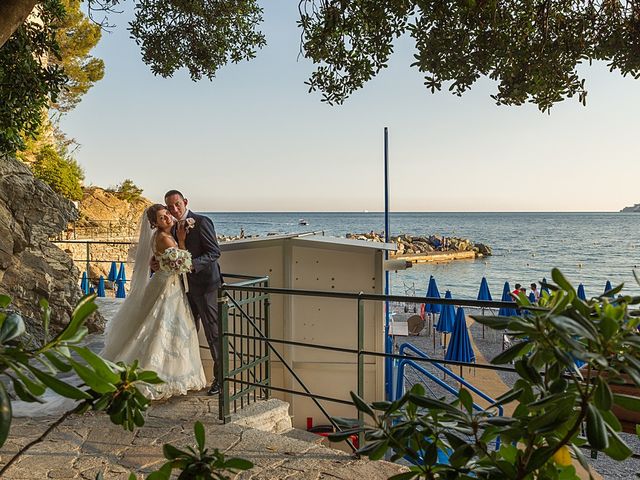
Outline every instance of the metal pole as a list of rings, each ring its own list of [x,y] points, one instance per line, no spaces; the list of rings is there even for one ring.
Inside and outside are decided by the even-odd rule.
[[[229,357],[228,338],[226,334],[228,333],[229,311],[226,294],[225,290],[219,290],[218,311],[220,315],[219,320],[219,347],[220,357],[219,361],[220,365],[214,365],[214,374],[220,375],[219,381],[221,389],[221,393],[219,397],[219,419],[226,423],[230,422],[230,404],[229,400],[230,394],[230,383],[227,378],[229,373]]]
[[[388,152],[388,128],[384,126],[384,203],[385,243],[388,243],[390,238],[389,231],[390,227],[389,218],[389,175]],[[389,358],[385,358],[385,388],[386,396],[389,401],[392,397],[392,360]],[[389,301],[385,300],[385,328],[384,332],[385,336],[385,353],[392,353],[392,345],[389,333],[390,316],[389,307]],[[389,296],[389,287],[390,275],[389,271],[385,270],[385,296]],[[389,255],[388,250],[384,249],[384,259],[388,261]]]
[[[359,298],[357,303],[358,313],[357,327],[358,331],[357,345],[358,351],[357,362],[358,366],[357,371],[357,393],[360,398],[364,399],[364,381],[365,369],[363,352],[365,347],[364,342],[365,337],[364,314],[364,305],[363,300]],[[364,444],[364,433],[361,431],[358,436],[358,448],[363,448]],[[364,415],[362,411],[358,410],[358,423],[360,427],[364,426]]]
[[[90,242],[86,242],[86,272],[88,281],[90,284]]]

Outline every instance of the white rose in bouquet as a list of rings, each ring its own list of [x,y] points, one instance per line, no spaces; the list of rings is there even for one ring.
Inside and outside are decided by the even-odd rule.
[[[181,274],[190,272],[192,267],[192,259],[191,255],[187,250],[183,250],[175,247],[171,247],[166,249],[158,259],[160,266],[160,270],[162,271]]]

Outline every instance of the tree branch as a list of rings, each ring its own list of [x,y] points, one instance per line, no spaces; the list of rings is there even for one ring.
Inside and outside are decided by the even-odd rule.
[[[5,44],[12,35],[30,14],[37,2],[37,0],[2,0],[0,3],[0,48]]]

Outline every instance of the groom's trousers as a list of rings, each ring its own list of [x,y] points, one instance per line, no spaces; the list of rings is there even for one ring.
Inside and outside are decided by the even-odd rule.
[[[218,289],[209,292],[193,294],[192,292],[188,292],[188,298],[194,317],[196,325],[196,329],[199,330],[200,322],[202,323],[213,362],[213,376],[215,382],[219,382],[220,374],[219,336],[218,301]]]

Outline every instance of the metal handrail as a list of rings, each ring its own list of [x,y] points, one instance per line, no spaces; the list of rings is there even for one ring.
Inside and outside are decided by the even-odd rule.
[[[520,310],[525,308],[518,306],[516,302],[494,301],[487,301],[467,299],[451,299],[432,297],[417,297],[398,295],[392,295],[326,291],[268,287],[237,286],[234,284],[224,284],[223,288],[240,291],[257,292],[297,296],[315,296],[331,298],[350,299],[360,299],[366,301],[389,301],[421,304],[426,303],[430,304],[453,305],[483,308],[509,308]],[[544,311],[547,310],[541,307],[528,306],[525,310],[536,311]]]
[[[226,332],[223,325],[223,337],[235,338],[265,342],[268,351],[274,352],[282,364],[302,387],[302,391],[268,385],[257,379],[251,381],[234,378],[223,378],[223,383],[232,383],[310,397],[336,430],[340,430],[338,425],[319,402],[319,400],[346,404],[354,404],[344,399],[330,397],[311,393],[292,367],[287,363],[273,345],[278,344],[348,353],[357,355],[357,393],[362,399],[364,394],[364,357],[370,356],[401,360],[401,367],[404,372],[404,366],[410,366],[421,372],[429,372],[418,364],[418,362],[432,363],[473,392],[493,404],[493,399],[450,370],[442,366],[442,364],[471,367],[513,372],[513,368],[440,359],[433,359],[416,349],[405,347],[402,352],[412,349],[416,356],[364,350],[364,301],[397,301],[409,303],[426,303],[459,305],[485,308],[518,307],[514,302],[505,302],[419,297],[342,292],[334,292],[255,286],[250,285],[252,281],[245,281],[232,284],[223,284],[222,289],[229,299],[230,307],[223,303],[226,309],[233,308],[238,310],[242,318],[246,320],[256,332],[256,335]],[[267,295],[311,296],[357,300],[358,306],[357,324],[358,332],[358,345],[355,349],[272,338],[260,331],[250,317],[229,293],[233,291]],[[359,424],[363,425],[364,418],[362,412],[358,411]],[[444,382],[447,390],[457,394],[455,389]],[[503,408],[497,405],[499,414],[503,416]],[[432,374],[426,373],[430,378],[434,376],[437,383],[442,383]],[[348,440],[351,448],[355,451],[353,444]],[[474,403],[474,408],[482,408]],[[362,437],[359,445],[363,445]]]
[[[435,362],[432,365],[445,373],[462,385],[463,385],[491,404],[493,404],[497,401],[475,387],[464,379],[463,377],[459,376],[439,363]],[[420,356],[426,358],[430,358],[429,355],[415,347],[415,346],[408,343],[403,343],[398,350],[401,355],[406,350],[410,350]],[[498,409],[501,417],[503,414],[503,410],[502,406],[498,405]],[[474,362],[472,365],[476,365]]]

